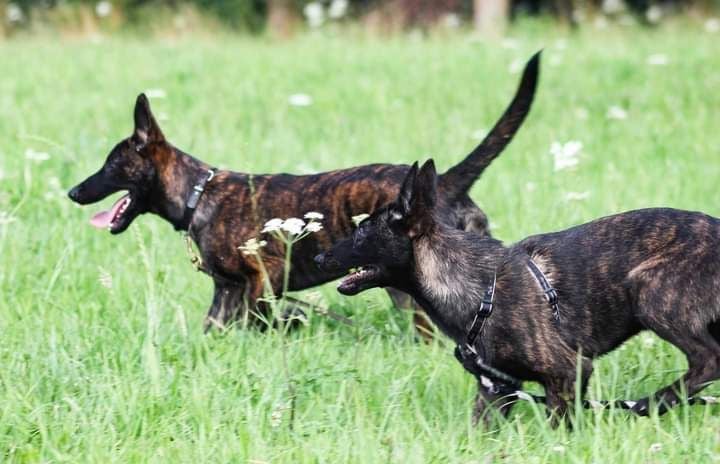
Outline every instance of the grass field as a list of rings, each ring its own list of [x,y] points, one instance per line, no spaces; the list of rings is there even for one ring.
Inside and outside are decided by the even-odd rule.
[[[0,401],[0,462],[523,462],[709,462],[720,459],[720,407],[680,407],[663,417],[635,418],[622,411],[580,412],[573,432],[548,427],[542,409],[523,403],[494,433],[471,428],[470,413],[476,385],[455,361],[446,340],[427,346],[416,342],[408,313],[392,311],[388,297],[378,289],[350,299],[336,294],[332,284],[302,294],[353,318],[355,329],[311,314],[309,326],[290,336],[289,362],[298,391],[294,428],[290,429],[279,335],[239,331],[203,336],[200,326],[211,297],[210,280],[190,267],[181,236],[157,217],[142,216],[120,237],[90,228],[87,220],[100,206],[78,208],[64,196],[67,189],[97,169],[114,143],[131,132],[133,99],[140,91],[155,88],[152,104],[170,141],[212,164],[244,171],[306,173],[372,162],[408,162],[433,156],[442,170],[462,158],[496,119],[512,95],[519,75],[512,72],[538,48],[545,48],[539,92],[532,112],[515,141],[477,183],[472,195],[491,218],[494,234],[507,242],[627,209],[664,205],[720,214],[720,40],[691,24],[676,24],[649,31],[626,28],[590,30],[573,37],[530,26],[501,44],[485,44],[463,36],[385,39],[307,37],[285,44],[227,37],[147,44],[135,39],[58,43],[42,38],[0,44]],[[653,336],[643,334],[597,362],[589,398],[638,398],[677,378],[686,367],[683,355]],[[584,145],[576,168],[554,172],[551,143],[579,140]],[[290,94],[310,94],[312,106],[289,106]],[[607,118],[611,105],[626,110],[626,119]],[[708,394],[720,394],[720,385],[708,388]]]

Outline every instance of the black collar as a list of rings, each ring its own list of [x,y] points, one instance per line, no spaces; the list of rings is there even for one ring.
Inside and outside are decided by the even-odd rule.
[[[185,208],[180,228],[189,232],[195,210],[208,182],[210,182],[216,174],[217,170],[216,168],[211,168],[207,170],[207,175],[202,178],[198,183],[194,185],[186,201]]]

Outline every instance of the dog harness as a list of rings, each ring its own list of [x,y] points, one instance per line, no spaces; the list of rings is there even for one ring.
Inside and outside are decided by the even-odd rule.
[[[489,365],[485,360],[485,351],[482,343],[477,343],[483,331],[487,320],[493,312],[493,303],[496,286],[496,272],[491,285],[486,289],[481,303],[475,314],[467,334],[465,343],[456,345],[455,355],[459,362],[471,373],[482,380],[481,377],[486,377],[495,388],[494,393],[499,393],[497,384],[516,384],[521,383],[518,379]],[[560,318],[559,306],[557,293],[538,266],[529,257],[527,267],[540,286],[556,320]]]
[[[552,310],[553,317],[557,320],[560,320],[560,315],[557,292],[551,285],[544,274],[531,258],[526,265],[542,289],[547,300]]]
[[[217,168],[211,168],[207,170],[207,175],[201,179],[198,183],[194,185],[186,201],[182,222],[183,226],[182,228],[189,231],[195,210],[208,182],[212,180],[217,172]]]
[[[456,345],[455,356],[465,369],[476,377],[480,383],[489,393],[504,398],[506,402],[527,401],[542,404],[548,403],[546,397],[528,393],[518,388],[520,380],[489,365],[485,360],[485,353],[482,343],[476,343],[481,335],[487,320],[493,312],[493,303],[496,285],[496,273],[492,282],[485,292],[480,306],[477,310],[467,334],[465,343]],[[542,289],[545,297],[551,308],[553,317],[556,321],[560,319],[560,313],[557,293],[534,261],[530,258],[527,263],[527,267]],[[593,400],[583,399],[581,404],[584,409],[603,409],[613,407],[617,409],[630,410],[639,414],[645,411],[635,409],[639,402],[628,400]],[[687,399],[687,405],[697,405],[720,404],[720,398],[712,396],[695,396]]]

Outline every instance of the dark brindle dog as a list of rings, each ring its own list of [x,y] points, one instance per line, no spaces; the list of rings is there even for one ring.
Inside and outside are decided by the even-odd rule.
[[[101,169],[69,192],[70,198],[82,205],[97,202],[118,191],[128,191],[109,211],[96,214],[91,223],[98,227],[107,227],[113,235],[123,232],[139,214],[150,212],[160,215],[178,230],[187,230],[199,249],[205,267],[214,280],[214,297],[206,319],[206,328],[215,325],[224,326],[235,319],[239,310],[246,316],[256,309],[263,315],[268,309],[257,300],[263,295],[263,275],[254,257],[246,257],[237,249],[249,239],[261,236],[260,229],[271,218],[302,217],[304,213],[312,211],[324,214],[323,230],[299,242],[293,252],[289,290],[301,290],[338,278],[343,274],[336,271],[319,271],[313,263],[313,257],[336,241],[349,235],[353,228],[352,216],[373,211],[392,200],[409,169],[407,165],[374,164],[313,175],[297,176],[285,174],[255,175],[224,171],[212,171],[210,166],[184,153],[167,142],[151,112],[147,98],[140,94],[135,105],[133,134],[116,145],[110,153]],[[539,53],[528,62],[514,99],[489,134],[467,158],[439,178],[438,213],[449,227],[488,234],[486,217],[468,196],[468,191],[476,179],[510,141],[522,123],[531,106],[536,86],[539,64]],[[282,288],[284,250],[278,241],[268,239],[268,246],[262,250],[262,256],[274,293],[279,294]]]
[[[531,236],[507,248],[497,240],[447,226],[438,216],[437,176],[431,160],[417,173],[417,164],[409,173],[396,200],[361,222],[350,238],[336,244],[331,250],[315,258],[320,267],[330,272],[360,268],[342,281],[338,288],[342,294],[352,295],[373,287],[391,286],[409,293],[445,333],[458,342],[457,356],[479,380],[492,379],[491,385],[481,385],[474,416],[480,417],[489,403],[496,403],[506,415],[512,404],[500,397],[519,388],[518,381],[538,381],[545,387],[547,405],[561,416],[574,399],[577,372],[582,381],[579,391],[584,394],[592,369],[592,359],[609,352],[642,330],[650,330],[683,351],[690,367],[682,378],[641,401],[629,402],[637,414],[649,414],[651,404],[657,404],[660,414],[681,401],[682,392],[691,396],[720,376],[720,220],[700,213],[666,209],[646,209],[617,214],[559,232]]]

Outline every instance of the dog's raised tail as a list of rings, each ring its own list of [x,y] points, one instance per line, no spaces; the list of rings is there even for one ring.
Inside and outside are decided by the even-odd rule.
[[[440,176],[439,181],[446,194],[450,197],[467,192],[489,164],[497,157],[510,142],[529,112],[534,98],[538,79],[541,51],[538,51],[526,64],[519,86],[512,101],[496,124],[478,146],[462,161]]]

